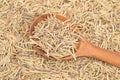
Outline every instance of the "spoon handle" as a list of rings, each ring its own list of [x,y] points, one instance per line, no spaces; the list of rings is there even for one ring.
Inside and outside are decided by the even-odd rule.
[[[88,46],[92,46],[90,47],[86,47],[90,49],[88,49],[89,51],[88,55],[91,57],[96,58],[98,59],[106,62],[116,66],[120,68],[120,53],[118,52],[114,52],[103,49],[102,49],[91,44]]]

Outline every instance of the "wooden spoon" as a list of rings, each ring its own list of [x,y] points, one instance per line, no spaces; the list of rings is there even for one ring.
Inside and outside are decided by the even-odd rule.
[[[120,53],[118,52],[114,52],[103,49],[100,48],[94,45],[86,40],[85,37],[84,37],[81,35],[82,36],[84,40],[80,41],[78,45],[78,47],[75,54],[76,54],[77,57],[81,57],[83,56],[88,57],[92,57],[106,62],[116,66],[120,68]],[[59,14],[55,13],[47,13],[49,14],[44,14],[40,16],[39,16],[34,20],[30,26],[29,32],[29,36],[32,36],[33,35],[32,31],[33,32],[36,25],[41,21],[52,15],[53,15],[58,19],[62,21],[64,21],[68,20],[67,18]],[[48,57],[44,51],[39,48],[35,45],[34,48],[37,52],[38,53],[43,56],[51,59],[56,59],[52,56],[50,56]],[[63,57],[60,59],[64,60],[68,60],[74,58],[70,55]]]

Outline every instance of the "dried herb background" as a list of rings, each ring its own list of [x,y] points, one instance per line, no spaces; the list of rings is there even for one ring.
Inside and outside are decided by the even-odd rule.
[[[35,18],[39,15],[46,13],[53,12],[57,12],[69,18],[75,20],[79,27],[80,27],[81,31],[87,38],[90,41],[96,45],[102,48],[107,49],[112,51],[116,51],[120,52],[120,1],[118,0],[64,0],[0,0],[0,79],[3,80],[38,80],[42,79],[55,80],[119,80],[120,78],[120,69],[118,68],[98,60],[96,60],[92,58],[79,58],[75,61],[76,60],[64,61],[55,61],[46,59],[36,53],[32,48],[32,46],[27,34],[28,30],[29,30],[29,26],[33,20]]]

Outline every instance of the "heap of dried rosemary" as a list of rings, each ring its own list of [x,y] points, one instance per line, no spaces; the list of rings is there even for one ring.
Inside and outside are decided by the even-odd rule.
[[[36,26],[35,27],[34,35],[32,37],[32,41],[33,39],[36,45],[37,45],[43,50],[47,53],[47,56],[52,56],[56,58],[60,58],[64,56],[71,55],[72,55],[75,60],[75,56],[74,52],[75,54],[76,44],[77,44],[80,37],[79,34],[80,33],[75,30],[79,28],[75,28],[75,26],[73,29],[73,23],[69,23],[68,21],[62,22],[54,17],[55,16],[52,16],[42,21]]]

